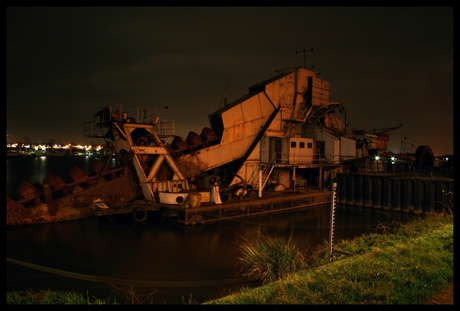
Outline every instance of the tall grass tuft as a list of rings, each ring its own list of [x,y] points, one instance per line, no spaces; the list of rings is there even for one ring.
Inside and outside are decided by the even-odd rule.
[[[299,271],[307,267],[306,256],[306,251],[300,251],[294,242],[291,238],[287,239],[281,237],[260,235],[257,239],[249,240],[243,237],[237,242],[238,248],[242,255],[238,260],[242,265],[239,274],[244,277],[248,278],[249,280],[258,282],[265,284],[285,277],[292,273]]]
[[[47,289],[49,290],[41,290],[37,292],[30,290],[14,292],[7,292],[6,299],[6,304],[11,305],[36,305],[40,304],[47,305],[94,305],[119,304],[115,301],[110,303],[110,299],[103,300],[93,297],[83,297],[83,295],[74,291],[54,291]]]
[[[416,217],[410,222],[383,234],[373,233],[348,240],[341,240],[336,243],[337,249],[341,251],[335,253],[333,262],[329,262],[327,243],[314,248],[309,258],[308,269],[291,274],[287,277],[253,288],[244,288],[237,293],[205,303],[210,304],[333,304],[421,304],[447,286],[453,284],[454,276],[454,259],[453,214],[443,213]],[[245,250],[249,252],[256,248],[250,243]]]

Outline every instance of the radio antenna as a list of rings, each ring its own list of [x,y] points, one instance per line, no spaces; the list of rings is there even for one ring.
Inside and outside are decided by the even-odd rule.
[[[303,52],[304,54],[304,68],[306,68],[306,52],[310,51],[313,52],[313,46],[310,50],[306,50],[305,48],[301,51],[297,51],[296,49],[296,54]]]
[[[233,73],[233,69],[232,71],[226,85],[221,101],[218,108],[219,110],[221,106],[223,101],[225,101],[225,105],[226,103],[226,92],[231,78]]]

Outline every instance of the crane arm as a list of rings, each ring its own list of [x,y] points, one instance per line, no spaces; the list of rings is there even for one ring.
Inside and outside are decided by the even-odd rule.
[[[402,123],[398,125],[399,126],[384,128],[374,128],[371,130],[358,130],[354,131],[354,134],[364,134],[368,133],[377,134],[384,133],[397,129],[401,128],[403,125],[403,123]]]
[[[401,128],[403,125],[403,123],[399,124],[398,126],[386,128],[375,129],[374,127],[373,132],[375,134],[381,133],[384,133],[397,129]]]

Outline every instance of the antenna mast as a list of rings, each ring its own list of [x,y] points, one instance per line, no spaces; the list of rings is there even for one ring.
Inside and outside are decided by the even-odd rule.
[[[301,51],[297,51],[296,49],[296,54],[297,54],[301,52],[305,53],[304,54],[304,68],[306,68],[306,52],[310,51],[313,52],[313,46],[310,50],[306,50],[305,48]]]
[[[219,105],[218,109],[220,109],[222,102],[223,101],[225,101],[225,105],[226,103],[226,92],[231,78],[233,73],[233,69],[232,71],[229,78],[224,91],[223,96]]]

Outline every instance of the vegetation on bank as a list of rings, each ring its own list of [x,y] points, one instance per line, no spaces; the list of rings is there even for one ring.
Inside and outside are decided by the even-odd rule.
[[[259,282],[261,286],[254,288],[243,288],[237,293],[217,299],[205,302],[204,304],[420,304],[453,282],[453,213],[450,207],[445,213],[416,218],[408,224],[379,225],[378,232],[361,236],[352,240],[342,240],[335,243],[331,263],[328,241],[312,250],[300,251],[292,240],[286,240],[272,236],[261,236],[258,240],[250,241],[244,239],[239,242],[241,267],[240,274],[251,280]],[[72,292],[58,292],[49,290],[36,293],[32,291],[20,292],[7,292],[7,304],[120,304],[109,299],[102,300]],[[135,291],[130,291],[131,304],[147,303],[149,299],[137,299]],[[183,304],[196,304],[197,302],[190,299]]]
[[[80,293],[74,292],[58,291],[44,290],[36,292],[28,289],[27,291],[7,292],[6,300],[6,304],[11,305],[103,305],[118,304],[116,301],[110,302],[110,299],[103,300],[93,297],[85,297]]]
[[[275,236],[261,236],[252,241],[242,238],[238,245],[240,251],[242,255],[239,260],[242,265],[239,274],[249,280],[258,282],[265,284],[287,276],[298,271],[300,271],[308,267],[307,256],[306,252],[300,251],[295,243],[292,239],[285,240],[284,238]]]
[[[453,215],[449,214],[433,215],[418,218],[408,224],[393,228],[385,226],[385,234],[376,233],[362,236],[351,240],[340,241],[336,244],[331,263],[329,259],[329,248],[326,242],[310,254],[311,266],[256,288],[244,288],[237,293],[218,299],[206,302],[205,304],[421,304],[454,281],[453,264]],[[259,269],[256,267],[247,267],[245,269]]]

